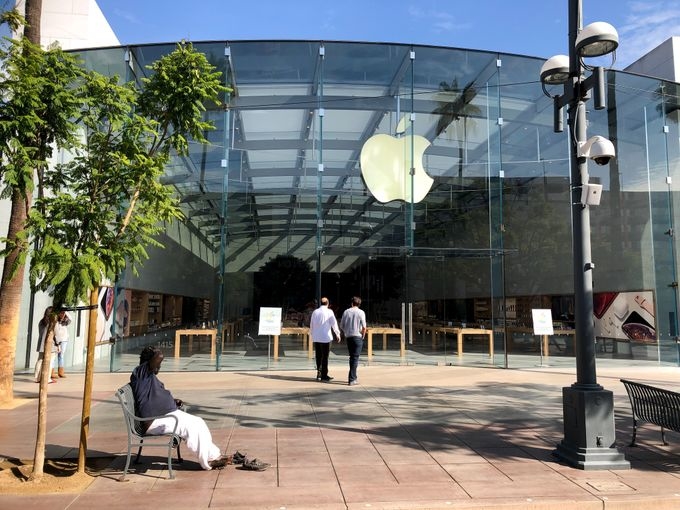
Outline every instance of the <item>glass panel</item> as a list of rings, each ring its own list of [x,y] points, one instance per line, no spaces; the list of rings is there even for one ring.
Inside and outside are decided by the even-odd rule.
[[[519,367],[543,363],[573,365],[574,351],[569,132],[553,132],[553,105],[536,80],[544,60],[460,49],[385,44],[297,41],[197,43],[234,91],[225,108],[210,105],[205,115],[217,128],[207,133],[211,145],[191,144],[189,157],[172,159],[163,181],[179,194],[186,221],[169,227],[160,239],[166,250],[150,249],[151,258],[140,275],[122,274],[116,287],[128,303],[128,323],[116,344],[111,370],[127,370],[147,342],[159,345],[174,359],[175,329],[207,328],[220,317],[225,331],[214,358],[208,335],[183,338],[173,368],[182,369],[290,368],[314,369],[307,341],[296,329],[277,339],[257,334],[260,307],[281,307],[285,328],[304,328],[316,299],[324,293],[341,314],[353,294],[360,293],[371,325],[404,330],[404,348],[397,333],[375,333],[372,363],[438,363]],[[677,244],[675,235],[679,151],[677,85],[619,72],[608,72],[608,109],[588,111],[588,135],[604,135],[615,141],[617,156],[608,166],[589,165],[590,182],[604,185],[601,204],[590,209],[599,357],[677,363]],[[87,66],[140,84],[150,63],[176,46],[167,44],[80,52]],[[391,155],[400,160],[398,190],[407,196],[382,198],[367,176],[372,164],[362,164],[362,148],[378,134],[401,146]],[[551,309],[556,334],[546,339],[533,336],[531,309]],[[433,185],[412,204],[409,198],[421,162]],[[643,334],[623,325],[646,323],[656,337],[636,338]],[[333,351],[336,365],[347,365],[344,345]],[[458,330],[463,326],[474,331],[461,338],[463,353],[458,356]],[[490,358],[487,330],[492,332],[494,350]],[[416,142],[422,138],[422,156]]]

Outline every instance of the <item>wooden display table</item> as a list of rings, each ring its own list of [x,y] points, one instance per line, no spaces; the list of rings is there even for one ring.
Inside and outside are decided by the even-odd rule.
[[[180,345],[182,336],[189,336],[189,349],[192,350],[193,336],[197,336],[199,335],[211,337],[211,359],[215,359],[216,347],[216,341],[217,329],[207,329],[200,328],[196,329],[184,329],[176,330],[175,335],[174,358],[180,358]]]
[[[432,346],[434,350],[437,345],[437,334],[441,333],[445,335],[449,333],[457,335],[457,355],[462,357],[463,351],[463,337],[466,335],[485,335],[488,337],[489,345],[489,357],[493,357],[494,349],[493,331],[490,329],[468,328],[456,327],[433,327],[431,331],[432,337]]]
[[[366,334],[367,340],[367,355],[370,360],[373,354],[373,334],[382,334],[383,340],[383,350],[387,350],[387,335],[400,335],[400,356],[405,357],[405,345],[402,330],[398,328],[384,327],[369,327]]]
[[[229,345],[233,345],[235,343],[236,337],[242,334],[244,329],[243,325],[244,323],[243,319],[237,319],[233,321],[227,321],[223,323],[222,336],[222,351],[226,350],[225,349],[225,344]]]
[[[309,341],[309,327],[281,327],[281,335],[303,335],[303,350],[308,349],[308,358],[312,358],[313,349],[312,348],[312,342]],[[279,335],[274,335],[273,358],[275,360],[279,358]]]
[[[223,352],[225,343],[228,344],[233,344],[235,339],[235,335],[236,323],[234,322],[226,322],[223,324],[222,335],[222,348]]]
[[[535,336],[533,328],[525,327],[507,327],[507,333],[511,338],[513,333],[527,334]],[[549,340],[551,335],[541,335],[541,341],[540,347],[542,356],[549,357]],[[575,337],[575,329],[555,329],[552,336],[571,336]]]

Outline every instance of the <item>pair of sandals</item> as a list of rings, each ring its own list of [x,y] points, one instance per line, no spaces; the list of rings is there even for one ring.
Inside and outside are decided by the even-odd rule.
[[[223,455],[217,459],[210,461],[209,464],[212,469],[223,469],[225,466],[235,464],[242,464],[246,456],[237,451],[234,455]]]
[[[263,471],[272,465],[269,463],[263,462],[256,458],[251,460],[247,459],[244,459],[242,465],[241,469],[245,470],[258,471]]]
[[[210,462],[211,469],[222,469],[227,465],[241,465],[241,469],[255,471],[263,471],[270,467],[270,463],[263,462],[256,458],[251,460],[250,460],[245,456],[247,455],[237,451],[232,455],[225,455]]]
[[[245,470],[258,471],[265,471],[272,464],[264,462],[256,458],[252,459],[248,459],[245,454],[243,454],[238,451],[233,455],[233,464],[241,465],[241,469]]]

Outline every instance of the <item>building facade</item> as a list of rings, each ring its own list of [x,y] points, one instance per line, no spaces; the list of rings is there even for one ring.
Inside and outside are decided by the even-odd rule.
[[[231,90],[220,107],[205,112],[217,129],[208,133],[209,145],[192,143],[190,157],[173,159],[163,180],[176,191],[187,219],[169,227],[138,277],[125,273],[100,297],[113,303],[104,318],[104,332],[118,341],[100,349],[99,370],[123,370],[132,365],[141,345],[155,343],[176,356],[183,369],[296,368],[311,366],[305,334],[306,319],[319,296],[327,296],[339,314],[359,294],[373,331],[372,362],[464,364],[504,367],[534,365],[539,357],[570,364],[574,361],[572,236],[571,201],[569,130],[553,132],[553,101],[544,94],[538,77],[543,59],[457,48],[336,41],[214,41],[193,43],[218,68]],[[606,136],[615,144],[617,157],[605,167],[590,163],[591,182],[603,185],[600,204],[591,208],[595,317],[599,358],[668,364],[678,364],[677,222],[680,144],[677,83],[630,72],[606,71],[608,108],[589,112],[589,134]],[[79,49],[86,67],[138,83],[154,60],[174,49],[174,44]],[[261,311],[279,309],[284,329],[279,337],[260,333]],[[533,310],[548,310],[553,323],[554,335],[534,335]],[[204,336],[183,336],[182,330],[206,329]],[[29,353],[32,338],[19,339]]]

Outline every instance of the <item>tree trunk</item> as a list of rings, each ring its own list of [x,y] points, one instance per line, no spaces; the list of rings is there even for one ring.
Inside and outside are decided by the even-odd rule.
[[[13,381],[19,320],[24,274],[24,263],[17,264],[21,250],[28,249],[23,243],[15,246],[4,261],[2,279],[0,283],[0,403],[12,402],[13,396]],[[8,245],[17,242],[18,234],[23,230],[32,199],[33,189],[24,191],[14,190],[12,194],[12,204],[7,235]],[[24,29],[24,38],[35,44],[40,44],[41,35],[40,28],[41,20],[42,0],[25,0],[25,16],[28,24]]]
[[[33,463],[33,470],[28,480],[36,481],[41,479],[44,473],[45,450],[46,442],[47,414],[47,404],[48,386],[51,376],[51,368],[52,348],[54,336],[54,328],[56,321],[56,313],[53,313],[50,318],[50,322],[45,338],[44,353],[41,370],[39,394],[38,407],[38,414],[36,440]]]
[[[90,304],[86,363],[85,380],[81,419],[81,431],[79,447],[78,468],[78,473],[85,473],[87,448],[87,442],[91,412],[91,401],[93,384],[94,366],[94,354],[95,346],[98,308],[99,288],[96,288],[90,291]]]
[[[43,474],[45,454],[47,411],[47,397],[51,368],[51,346],[53,341],[54,327],[56,320],[56,314],[50,318],[50,323],[45,340],[43,364],[39,395],[38,412],[38,423],[34,459],[33,471],[30,478],[34,480],[40,479]],[[24,37],[30,42],[37,45],[41,45],[41,22],[42,0],[25,0],[25,15],[27,22],[24,32]],[[21,227],[23,227],[29,208],[30,210],[33,190],[25,190],[26,200]],[[15,278],[19,287],[17,309],[20,305],[23,280],[24,265],[21,265],[21,278]],[[16,348],[16,333],[14,339],[15,344],[12,352],[14,353]],[[18,330],[18,312],[15,325]],[[14,212],[14,196],[12,210]],[[22,250],[28,247],[21,247]]]
[[[7,403],[13,400],[13,380],[22,291],[24,280],[24,264],[17,263],[21,251],[26,249],[26,245],[20,244],[13,249],[4,260],[2,278],[0,285],[0,403]],[[25,201],[20,192],[15,190],[12,195],[11,211],[7,236],[9,244],[17,240],[17,234],[23,230],[31,197],[27,196]]]
[[[27,23],[27,25],[24,30],[24,37],[33,44],[39,45],[41,41],[41,22],[42,0],[25,0],[25,16]]]

